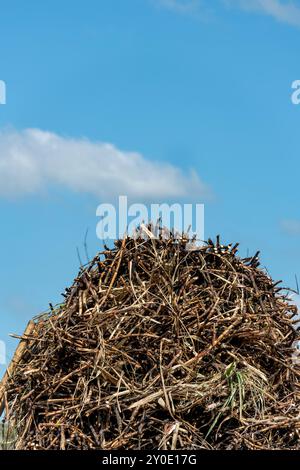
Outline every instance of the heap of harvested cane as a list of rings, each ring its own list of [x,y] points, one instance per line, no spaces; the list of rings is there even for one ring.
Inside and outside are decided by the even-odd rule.
[[[295,342],[298,338],[294,318],[297,313],[277,284],[260,268],[257,256],[241,260],[237,255],[237,246],[224,246],[210,241],[204,246],[192,249],[189,239],[146,239],[140,236],[135,239],[128,237],[116,242],[114,249],[107,249],[81,270],[72,287],[66,291],[64,304],[37,318],[31,332],[22,338],[28,342],[12,371],[5,387],[6,418],[18,427],[18,448],[31,449],[300,449],[300,369],[295,360]]]

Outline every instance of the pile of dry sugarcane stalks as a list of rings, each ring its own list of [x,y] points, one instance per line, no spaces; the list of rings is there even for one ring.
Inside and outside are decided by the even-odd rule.
[[[89,266],[81,270],[72,287],[66,291],[64,304],[37,318],[34,329],[22,339],[27,342],[5,385],[6,413],[19,430],[17,448],[30,449],[300,449],[300,369],[295,358],[295,343],[298,338],[294,319],[298,311],[287,299],[286,295],[259,266],[258,256],[241,260],[237,255],[237,246],[221,246],[218,240],[197,248],[186,237],[176,241],[171,234],[168,239],[125,238],[96,257]]]

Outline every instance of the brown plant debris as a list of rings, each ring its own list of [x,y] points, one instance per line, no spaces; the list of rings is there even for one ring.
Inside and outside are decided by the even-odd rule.
[[[285,292],[259,267],[258,256],[242,259],[237,256],[237,246],[223,246],[210,240],[202,247],[195,246],[187,237],[151,238],[145,239],[140,232],[137,237],[116,241],[113,249],[107,249],[81,270],[72,287],[66,291],[64,304],[35,319],[35,329],[26,337],[27,343],[5,386],[6,419],[18,427],[18,448],[30,449],[300,449],[300,369],[297,361],[295,345],[298,335],[295,325],[296,307],[291,304]]]

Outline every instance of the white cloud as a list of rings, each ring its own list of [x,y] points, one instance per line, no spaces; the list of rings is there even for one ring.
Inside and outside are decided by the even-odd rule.
[[[213,3],[216,7],[219,4],[231,7],[236,7],[248,12],[265,14],[274,18],[275,20],[293,25],[300,26],[300,7],[299,0],[220,0],[156,0],[156,3],[161,6],[180,13],[198,13],[200,6],[202,12],[207,10],[208,6],[211,7]]]
[[[224,3],[231,6],[236,6],[250,12],[256,12],[265,14],[270,16],[279,21],[287,23],[296,26],[300,26],[300,5],[293,1],[287,0],[288,1],[282,0],[223,0],[223,4]]]
[[[183,13],[189,13],[195,11],[198,7],[200,3],[199,0],[158,0],[158,2],[161,6],[171,10],[177,11]]]
[[[183,197],[192,195],[200,199],[209,193],[206,186],[199,178],[195,172],[184,173],[181,169],[170,164],[148,160],[138,153],[121,151],[112,144],[99,142],[92,142],[86,139],[65,138],[53,133],[37,129],[28,129],[20,131],[1,131],[0,136],[0,197],[13,197],[21,195],[38,193],[51,185],[56,184],[75,191],[89,193],[107,198],[122,194],[132,197],[148,199],[175,197]]]
[[[153,4],[157,6],[179,14],[186,15],[191,15],[196,18],[203,20],[207,20],[207,19],[211,18],[211,1],[209,2],[206,0],[150,0]],[[219,2],[219,0],[216,1]]]

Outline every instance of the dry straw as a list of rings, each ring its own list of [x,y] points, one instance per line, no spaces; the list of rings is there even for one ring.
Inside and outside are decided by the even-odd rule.
[[[17,448],[33,449],[300,449],[299,366],[292,360],[297,333],[295,325],[296,308],[287,300],[286,295],[258,265],[258,256],[241,260],[237,255],[237,246],[222,246],[209,240],[205,246],[191,248],[191,241],[184,237],[179,240],[145,238],[139,232],[136,237],[116,241],[114,249],[107,249],[82,270],[67,293],[64,304],[35,320],[34,328],[22,338],[25,343],[3,386],[2,393],[7,418],[18,427]]]

